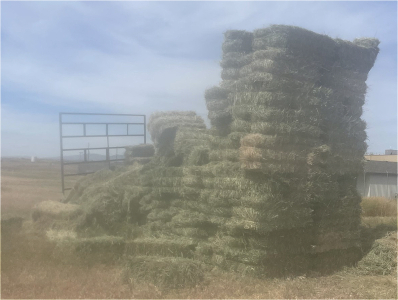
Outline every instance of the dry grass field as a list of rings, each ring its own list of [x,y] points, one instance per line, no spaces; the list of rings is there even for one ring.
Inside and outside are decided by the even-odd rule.
[[[81,299],[118,298],[242,298],[268,299],[275,298],[307,298],[320,299],[324,298],[355,299],[397,299],[396,275],[355,275],[347,269],[328,276],[317,276],[317,274],[307,277],[262,280],[250,278],[241,278],[237,275],[225,274],[220,276],[207,278],[203,284],[190,289],[170,290],[161,290],[152,285],[134,282],[125,282],[122,278],[122,267],[117,264],[98,264],[88,263],[73,256],[64,255],[58,252],[54,245],[41,236],[26,236],[19,230],[20,223],[2,225],[1,250],[1,297],[19,299],[79,298]],[[36,203],[46,200],[61,200],[59,166],[57,162],[45,161],[31,163],[27,160],[3,159],[1,167],[1,208],[2,220],[11,215],[28,219],[32,208]],[[379,216],[364,217],[364,221],[369,228],[385,224],[396,225],[396,214],[392,216]],[[380,238],[376,234],[373,238]]]

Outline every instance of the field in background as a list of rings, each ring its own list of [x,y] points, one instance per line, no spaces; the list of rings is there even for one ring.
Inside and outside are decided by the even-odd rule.
[[[127,283],[122,280],[122,269],[120,265],[88,264],[75,257],[61,256],[54,245],[40,236],[25,236],[17,230],[17,226],[6,228],[2,226],[1,261],[2,298],[144,298],[319,298],[348,298],[352,299],[367,298],[397,298],[396,276],[356,276],[349,272],[341,272],[328,276],[299,277],[289,279],[270,279],[264,280],[249,278],[240,278],[235,275],[227,274],[216,278],[210,278],[203,284],[191,289],[163,291],[151,285],[133,282]],[[59,200],[63,197],[60,191],[60,170],[58,161],[40,161],[32,164],[28,160],[14,159],[3,159],[1,167],[1,200],[2,218],[8,215],[20,216],[26,219],[30,217],[31,208],[37,203],[46,200]],[[367,215],[364,219],[364,224],[370,228],[389,228],[396,226],[396,202],[387,202],[383,199],[366,199],[362,205]],[[378,238],[385,232],[381,231],[368,238]],[[74,183],[69,179],[68,187]]]

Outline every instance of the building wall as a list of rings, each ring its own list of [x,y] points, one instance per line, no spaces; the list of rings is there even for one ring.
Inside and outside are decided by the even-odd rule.
[[[392,199],[396,197],[397,191],[397,187],[398,183],[396,174],[381,174],[367,173],[365,177],[363,175],[359,176],[357,183],[357,188],[360,193],[363,197],[384,197]]]
[[[398,156],[396,155],[365,155],[365,159],[367,160],[378,161],[385,161],[394,162],[398,162]]]

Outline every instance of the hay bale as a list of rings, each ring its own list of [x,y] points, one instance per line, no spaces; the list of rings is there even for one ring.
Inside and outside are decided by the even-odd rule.
[[[79,216],[83,214],[83,211],[80,205],[76,204],[63,203],[56,201],[43,201],[33,206],[32,216],[32,220],[36,221],[40,218],[48,218],[58,220],[64,220],[75,219]]]
[[[192,238],[181,238],[165,237],[159,238],[161,237],[153,238],[146,237],[142,238],[138,238],[126,243],[126,254],[129,255],[139,256],[142,255],[157,256],[168,257],[179,257],[192,258],[196,245]]]
[[[153,145],[151,144],[141,144],[137,145],[125,147],[126,151],[125,153],[125,157],[138,158],[146,157],[150,157],[154,156],[155,152],[155,149]]]
[[[153,284],[158,287],[165,289],[170,288],[176,288],[191,287],[195,286],[204,279],[205,269],[204,265],[201,263],[190,259],[178,257],[168,257],[146,256],[138,256],[128,259],[125,272],[125,278],[133,278],[139,282],[148,282]]]
[[[222,49],[224,53],[232,52],[247,53],[251,52],[252,50],[252,33],[250,32],[235,30],[231,30],[224,33],[225,39],[222,45]]]
[[[148,125],[148,129],[155,144],[155,146],[161,150],[166,149],[162,153],[166,151],[170,146],[171,148],[178,128],[206,129],[203,119],[194,112],[188,111],[187,112],[181,111],[171,111],[169,112],[160,112],[152,114],[149,119]]]
[[[238,69],[244,67],[244,66],[249,64],[252,60],[252,53],[246,54],[247,55],[242,55],[242,53],[233,52],[229,52],[227,53],[223,53],[221,63],[220,61],[220,66],[223,68],[236,68]]]

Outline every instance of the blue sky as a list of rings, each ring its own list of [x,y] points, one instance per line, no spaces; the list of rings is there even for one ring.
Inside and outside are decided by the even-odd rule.
[[[205,89],[218,84],[221,80],[219,63],[224,31],[231,29],[251,30],[274,24],[285,24],[298,26],[337,38],[352,40],[358,37],[375,37],[381,40],[379,56],[366,81],[369,87],[363,117],[368,125],[368,152],[383,153],[386,148],[397,148],[397,2],[392,2],[48,2],[1,2],[1,156],[30,156],[49,157],[59,155],[59,139],[58,116],[59,111],[76,112],[131,113],[148,114],[160,110],[193,110],[207,120],[207,112],[203,96]]]

